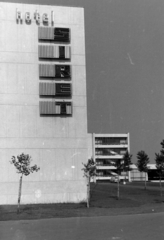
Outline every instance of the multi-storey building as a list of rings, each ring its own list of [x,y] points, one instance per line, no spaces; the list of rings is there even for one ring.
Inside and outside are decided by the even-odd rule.
[[[117,169],[113,166],[113,163],[119,159],[122,159],[124,154],[126,153],[126,151],[130,152],[130,146],[129,133],[127,134],[93,134],[89,135],[90,149],[93,149],[89,153],[93,158],[96,163],[97,167],[97,175],[96,179],[99,180],[107,180],[111,179],[112,173],[117,173]],[[128,175],[129,181],[130,179],[130,172]]]
[[[84,8],[11,3],[1,2],[0,7],[0,114],[0,159],[1,163],[0,174],[0,204],[15,204],[17,200],[19,177],[14,166],[10,164],[11,156],[16,156],[22,153],[31,155],[33,162],[40,167],[40,171],[23,178],[21,203],[77,202],[86,199],[86,184],[81,170],[83,162],[87,161],[87,120],[86,87],[85,45]]]

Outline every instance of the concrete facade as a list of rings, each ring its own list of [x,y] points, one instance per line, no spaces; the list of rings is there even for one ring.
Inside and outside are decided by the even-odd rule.
[[[88,150],[87,145],[87,117],[86,94],[85,40],[84,21],[84,9],[71,7],[50,6],[7,3],[0,3],[0,105],[0,159],[1,163],[0,174],[0,204],[17,204],[19,176],[14,166],[10,164],[11,157],[23,153],[31,155],[33,160],[32,164],[36,164],[40,167],[40,171],[23,178],[22,193],[21,203],[43,203],[66,202],[78,202],[86,199],[86,184],[81,170],[83,162],[87,161]],[[71,48],[71,60],[66,62],[71,68],[71,80],[68,82],[72,84],[72,96],[70,100],[72,103],[72,116],[41,116],[39,110],[39,103],[41,99],[39,95],[39,72],[38,45],[38,26],[52,27],[49,19],[48,25],[44,26],[42,19],[42,14],[47,13],[50,20],[52,10],[54,13],[54,19],[53,28],[69,28],[71,33],[71,39],[69,45]],[[23,21],[21,23],[16,21],[16,9],[20,10]],[[41,16],[39,25],[34,18],[34,14],[36,9]],[[25,12],[29,12],[32,20],[28,25],[25,21]],[[56,64],[62,64],[59,60],[50,62]],[[50,97],[49,101],[56,101],[55,97]],[[55,79],[49,82],[64,82]],[[62,45],[57,43],[52,43],[55,45]],[[66,98],[61,101],[69,101]]]

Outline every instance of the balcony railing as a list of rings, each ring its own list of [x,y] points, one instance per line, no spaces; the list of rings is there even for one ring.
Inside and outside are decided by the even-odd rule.
[[[111,156],[120,155],[124,155],[126,152],[126,150],[120,150],[116,149],[118,150],[106,149],[101,149],[103,148],[99,149],[96,149],[95,154],[97,156],[101,156],[99,155],[106,156]]]
[[[113,138],[115,139],[109,138],[95,138],[95,145],[127,145],[128,143],[127,139],[125,138],[126,139],[122,139],[118,138],[120,139]]]
[[[113,164],[108,164],[96,163],[96,166],[99,167],[110,167],[114,166],[114,164],[112,165]]]

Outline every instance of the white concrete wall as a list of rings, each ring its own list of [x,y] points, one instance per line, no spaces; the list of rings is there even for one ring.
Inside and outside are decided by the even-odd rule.
[[[93,146],[93,137],[91,133],[88,133],[88,158],[89,160],[92,156],[93,159],[93,149],[94,151]]]
[[[86,91],[85,49],[84,34],[84,10],[81,8],[21,4],[9,3],[0,3],[0,104],[0,159],[1,163],[0,172],[0,204],[17,204],[19,177],[14,166],[9,163],[11,157],[23,153],[32,155],[33,163],[40,166],[40,171],[23,178],[22,193],[21,203],[42,203],[65,202],[78,202],[86,199],[86,183],[81,170],[82,166],[82,162],[86,162],[88,153],[87,144],[87,126]],[[72,117],[41,117],[39,113],[39,99],[38,48],[38,27],[33,17],[36,8],[40,14],[46,13],[50,14],[53,9],[55,16],[55,22],[54,27],[67,27],[71,29],[71,55],[72,76],[73,94],[72,98],[73,106],[73,113]],[[32,23],[28,26],[23,19],[23,24],[16,24],[16,8],[22,11],[24,19],[26,11],[32,13]]]

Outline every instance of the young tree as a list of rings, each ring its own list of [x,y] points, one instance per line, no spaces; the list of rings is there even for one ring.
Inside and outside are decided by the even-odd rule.
[[[17,213],[19,213],[21,196],[22,182],[23,175],[27,176],[28,175],[31,173],[33,173],[35,171],[37,172],[40,168],[36,166],[38,165],[30,166],[32,160],[31,156],[30,156],[27,154],[22,153],[22,154],[17,156],[17,160],[15,156],[12,156],[10,163],[14,165],[17,170],[17,173],[20,174],[21,174],[19,184],[18,201]]]
[[[123,172],[123,166],[122,161],[123,163],[122,159],[117,159],[113,165],[115,166],[113,167],[116,167],[118,175],[117,182],[117,199],[119,199],[120,195],[120,190],[119,183],[120,185],[120,180],[119,175],[120,177],[122,170]]]
[[[162,149],[160,151],[161,155],[164,155],[164,141],[163,139],[161,143],[160,143],[162,147]]]
[[[131,163],[132,156],[127,150],[126,152],[123,156],[122,161],[123,159],[123,171],[127,172],[126,173],[132,170],[131,168],[132,162]]]
[[[125,154],[124,154],[122,159],[117,159],[114,164],[115,168],[116,167],[118,174],[117,189],[117,199],[119,199],[120,195],[120,189],[119,185],[121,172],[125,171],[126,172],[131,171],[131,167],[132,161],[131,163],[132,156],[127,150]]]
[[[149,169],[147,165],[149,162],[149,158],[147,154],[143,151],[139,151],[137,154],[137,158],[138,160],[136,164],[137,167],[140,172],[145,172],[145,191],[146,189],[146,174],[148,173],[148,169]]]
[[[159,175],[160,181],[160,193],[162,197],[162,186],[161,182],[162,176],[164,173],[164,141],[163,139],[161,143],[160,143],[162,147],[162,150],[161,148],[160,153],[155,153],[155,158],[157,171]]]
[[[162,197],[162,187],[161,180],[162,176],[164,173],[164,156],[161,152],[160,154],[155,153],[156,157],[155,156],[156,166],[159,176],[160,180],[160,193]]]
[[[84,177],[86,177],[87,181],[87,206],[89,209],[90,199],[90,186],[91,178],[92,178],[96,176],[96,164],[93,159],[93,158],[87,160],[89,161],[85,164],[83,163],[84,168],[81,169],[84,171]]]

